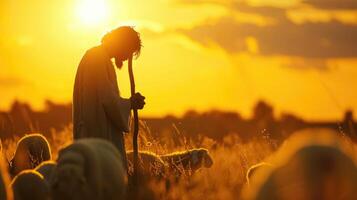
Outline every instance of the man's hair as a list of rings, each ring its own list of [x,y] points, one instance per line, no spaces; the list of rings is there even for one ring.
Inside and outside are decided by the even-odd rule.
[[[127,26],[122,26],[120,27],[115,29],[105,34],[101,40],[102,44],[109,44],[115,48],[116,47],[121,47],[129,51],[132,51],[133,55],[134,56],[138,57],[140,54],[141,49],[142,45],[140,34],[136,31],[135,31],[133,27]]]

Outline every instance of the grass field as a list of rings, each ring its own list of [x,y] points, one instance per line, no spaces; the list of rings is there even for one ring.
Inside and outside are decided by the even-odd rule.
[[[199,199],[226,199],[224,200],[236,199],[240,196],[242,189],[246,183],[245,175],[249,167],[267,159],[278,147],[274,141],[266,137],[258,138],[252,140],[246,143],[241,142],[240,138],[233,134],[225,137],[221,143],[208,138],[201,138],[200,144],[185,137],[177,130],[166,137],[162,138],[154,138],[149,129],[144,123],[141,123],[140,136],[139,140],[140,150],[144,150],[153,152],[157,154],[162,154],[194,148],[201,147],[207,148],[214,161],[213,167],[206,169],[202,169],[192,176],[182,176],[179,180],[151,181],[147,184],[142,196],[146,199],[182,199],[186,200]],[[56,159],[59,150],[72,142],[72,130],[70,125],[63,132],[53,132],[52,137],[48,138],[52,148],[53,158]],[[3,141],[4,150],[7,158],[11,158],[16,146],[17,137],[15,139]],[[132,149],[131,140],[132,142],[131,133],[125,137],[127,150]],[[354,144],[347,138],[345,138],[352,152],[357,152]],[[167,184],[171,185],[168,190]],[[357,158],[356,154],[352,154]]]

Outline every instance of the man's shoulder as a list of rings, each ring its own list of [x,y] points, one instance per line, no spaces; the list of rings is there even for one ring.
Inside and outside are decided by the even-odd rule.
[[[104,54],[103,50],[101,46],[96,46],[94,47],[93,47],[87,50],[84,56],[86,57],[89,56],[105,56],[102,54]]]
[[[88,49],[82,58],[80,63],[78,67],[86,71],[88,71],[92,73],[98,73],[105,72],[103,71],[107,68],[105,66],[110,62],[111,62],[109,57],[106,54],[101,46],[98,46]]]
[[[97,47],[93,47],[87,50],[85,54],[83,56],[81,62],[83,64],[93,63],[97,63],[98,64],[103,63],[103,64],[109,61],[110,61],[110,59],[106,54],[101,46],[95,46]]]

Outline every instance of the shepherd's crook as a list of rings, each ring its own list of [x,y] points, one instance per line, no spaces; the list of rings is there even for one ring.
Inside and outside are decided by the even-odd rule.
[[[139,125],[138,114],[138,110],[135,108],[133,108],[134,122],[133,141],[134,161],[133,165],[134,163],[133,181],[134,185],[137,185],[138,181],[138,139]],[[133,97],[135,94],[135,83],[132,66],[132,56],[133,58],[132,54],[129,58],[128,63],[128,69],[130,81],[131,91],[131,96]]]

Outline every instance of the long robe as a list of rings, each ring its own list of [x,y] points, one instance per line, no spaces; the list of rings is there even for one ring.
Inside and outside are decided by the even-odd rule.
[[[126,164],[126,158],[123,134],[125,132],[129,132],[129,125],[131,106],[130,100],[120,97],[115,70],[113,65],[109,57],[102,46],[98,46],[87,51],[83,57],[78,67],[75,82],[73,96],[73,129],[74,139],[87,138],[102,138],[110,141],[117,147],[123,158],[124,164]]]

